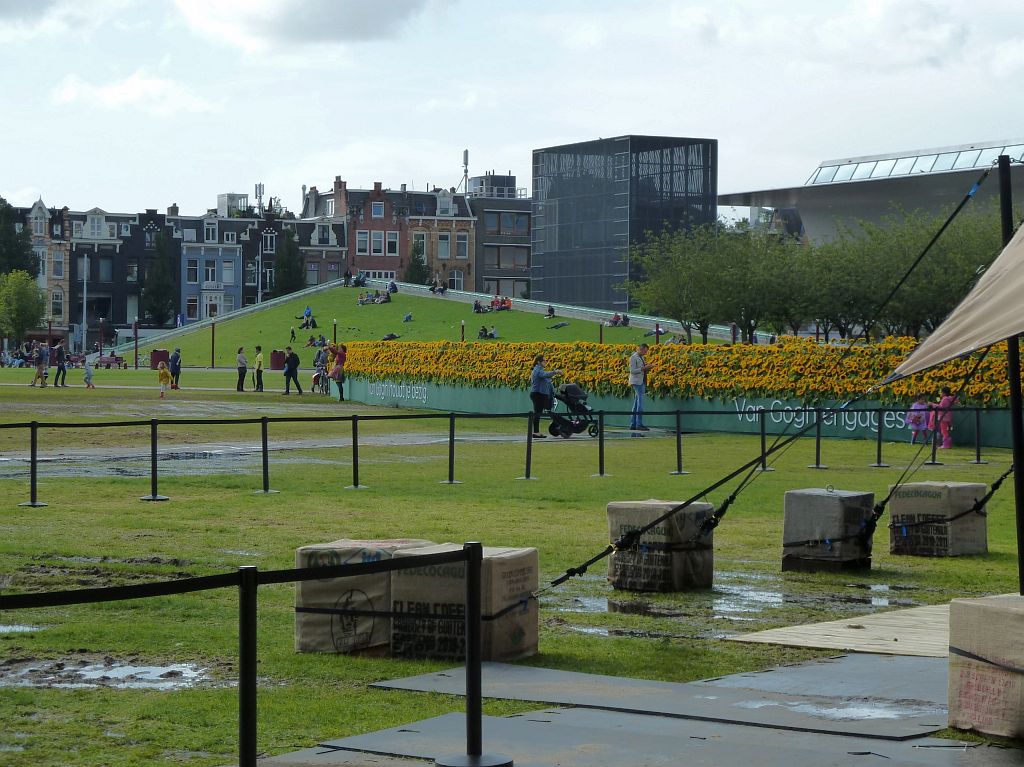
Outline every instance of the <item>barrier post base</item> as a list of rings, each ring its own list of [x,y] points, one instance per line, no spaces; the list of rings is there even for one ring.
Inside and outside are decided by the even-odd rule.
[[[874,463],[867,465],[871,468],[887,468],[891,465],[883,463],[882,463]]]
[[[681,470],[679,471],[673,471],[669,472],[669,475],[676,476],[688,475],[691,472]]]
[[[808,465],[807,468],[812,469],[828,469],[828,465],[819,464],[815,464],[813,465]]]
[[[36,501],[26,501],[18,504],[18,506],[27,507],[45,507],[49,505],[44,502]]]
[[[157,495],[149,495],[140,497],[140,501],[165,501],[169,500],[169,496]]]
[[[453,481],[446,480],[442,480],[438,482],[440,483],[438,484],[448,485],[453,485],[462,484],[462,482],[458,480],[451,480]]]
[[[614,475],[612,475],[607,473],[596,473],[591,475],[591,477],[596,478],[610,477]]]
[[[521,476],[516,478],[516,480],[520,480],[533,481],[538,479],[538,477],[534,476],[527,477],[525,476]]]
[[[254,494],[261,495],[276,494],[280,492],[280,491],[272,489],[264,490],[260,489],[252,492]]]
[[[438,767],[513,767],[513,760],[505,756],[493,754],[485,754],[473,756],[464,754],[444,756],[435,758],[435,765]]]
[[[363,485],[353,485],[347,486],[343,489],[350,490],[360,490],[369,489],[369,486]]]

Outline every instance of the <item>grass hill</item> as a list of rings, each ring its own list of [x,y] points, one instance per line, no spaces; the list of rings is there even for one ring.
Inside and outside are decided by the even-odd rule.
[[[251,363],[257,343],[262,346],[269,366],[269,351],[289,346],[290,330],[294,326],[298,341],[290,344],[296,348],[302,347],[311,333],[332,339],[335,319],[338,342],[379,340],[389,333],[396,333],[404,341],[461,340],[461,323],[465,321],[465,341],[476,341],[480,325],[496,326],[500,340],[488,340],[481,343],[522,342],[598,342],[600,335],[599,322],[564,318],[546,319],[543,315],[519,311],[473,314],[472,305],[440,297],[395,293],[390,304],[357,306],[358,289],[340,287],[217,323],[214,333],[207,327],[192,331],[185,330],[172,341],[163,342],[160,346],[181,347],[184,364],[188,366],[210,366],[212,349],[216,367],[234,368],[238,347],[244,347]],[[638,343],[647,331],[642,328],[605,328],[603,332],[606,343]],[[319,325],[315,331],[299,330],[300,318],[308,302]],[[413,313],[413,322],[402,322],[406,313]],[[139,350],[150,351],[152,347],[142,341]],[[567,326],[555,329],[550,326],[567,321]],[[299,353],[306,367],[311,361]]]

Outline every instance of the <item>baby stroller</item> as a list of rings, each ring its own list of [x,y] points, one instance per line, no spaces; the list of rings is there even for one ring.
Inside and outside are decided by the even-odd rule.
[[[565,414],[555,411],[556,404],[549,411],[552,420],[548,428],[549,433],[553,436],[560,436],[566,440],[574,434],[579,434],[585,431],[592,437],[598,436],[600,432],[599,426],[593,416],[592,408],[587,404],[588,394],[578,385],[571,383],[566,383],[558,388],[554,395],[555,400],[564,404],[567,412]]]

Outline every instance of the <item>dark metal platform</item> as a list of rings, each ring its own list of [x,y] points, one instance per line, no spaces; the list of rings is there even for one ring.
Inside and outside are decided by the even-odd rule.
[[[613,677],[487,662],[483,668],[483,693],[485,697],[521,700],[786,730],[900,740],[936,732],[947,727],[945,699],[936,700],[938,679],[945,686],[946,663],[931,659],[886,658],[886,662],[844,661],[855,668],[845,672],[843,660],[790,667],[769,673],[694,683],[674,683]],[[458,694],[466,690],[462,667],[440,672],[378,683],[375,687]],[[892,698],[869,692],[875,682],[891,690],[895,674],[906,682]],[[792,674],[795,680],[787,686],[781,681]],[[901,661],[915,662],[904,670]],[[915,695],[915,686],[922,691],[922,698]],[[841,689],[841,679],[847,679],[846,689]],[[855,673],[857,682],[848,680]]]
[[[1020,767],[1024,762],[1024,752],[925,736],[945,726],[946,660],[934,658],[855,654],[680,685],[493,663],[484,664],[483,684],[486,697],[555,702],[578,707],[554,707],[507,717],[483,718],[484,753],[501,753],[513,758],[517,767],[711,767],[809,767],[895,765],[903,767]],[[464,753],[467,727],[463,713],[453,713],[382,731],[328,741],[302,751],[262,760],[261,767],[428,767],[437,755]],[[374,685],[382,688],[463,694],[465,688],[462,668]]]

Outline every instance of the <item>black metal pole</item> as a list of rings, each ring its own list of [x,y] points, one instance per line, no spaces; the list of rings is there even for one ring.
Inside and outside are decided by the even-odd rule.
[[[39,501],[37,493],[37,483],[38,461],[37,457],[38,449],[38,422],[32,421],[30,424],[30,501],[19,503],[18,506],[31,507],[43,507],[48,505]]]
[[[676,410],[675,415],[676,467],[675,471],[669,473],[672,475],[684,475],[690,473],[683,470],[682,437],[682,414],[680,410]]]
[[[466,567],[466,700],[467,756],[479,756],[482,752],[482,678],[481,674],[482,652],[481,579],[483,555],[482,543],[477,542],[466,542],[465,547],[467,556]]]
[[[262,490],[255,491],[257,493],[268,494],[277,493],[278,491],[270,489],[269,476],[269,451],[268,426],[269,420],[267,416],[261,417],[261,441],[262,463]]]
[[[822,439],[821,424],[821,409],[816,407],[814,411],[815,423],[815,461],[814,465],[807,467],[817,469],[826,469],[827,467],[821,463],[821,443]]]
[[[268,427],[268,418],[265,416],[261,418],[261,438],[262,460],[263,488],[263,493],[269,493],[270,489],[269,482],[269,464]]]
[[[888,467],[888,464],[885,464],[882,459],[884,420],[884,412],[880,409],[875,411],[877,419],[876,440],[876,462],[868,466],[875,468],[881,468]]]
[[[352,436],[352,449],[353,483],[349,489],[360,489],[359,476],[359,452],[358,429],[358,414],[353,414],[351,418]]]
[[[255,767],[257,760],[257,593],[258,587],[257,566],[241,566],[239,570],[239,767]]]
[[[922,465],[943,465],[941,462],[937,461],[937,453],[938,441],[937,437],[939,433],[938,422],[938,417],[936,415],[935,428],[931,430],[930,438],[931,440],[931,453],[929,461],[924,461]]]
[[[598,427],[599,431],[598,436],[599,442],[598,446],[599,464],[599,471],[597,476],[602,477],[606,476],[605,471],[605,431],[604,410],[598,412]]]
[[[448,451],[448,475],[447,484],[457,484],[454,475],[455,449],[456,421],[456,414],[452,411],[449,415],[449,428]]]
[[[467,542],[463,545],[466,556],[465,652],[466,702],[466,754],[441,755],[435,758],[436,767],[514,767],[511,758],[494,754],[483,754],[482,729],[482,618],[481,609],[483,546],[478,542]]]
[[[968,462],[979,465],[989,463],[982,459],[981,414],[981,408],[975,406],[974,410],[975,422],[975,461]]]
[[[759,421],[761,452],[761,463],[760,470],[763,472],[774,470],[768,466],[766,461],[767,455],[766,432],[766,411],[762,408],[759,412]]]
[[[1019,592],[1024,597],[1024,425],[1021,420],[1022,403],[1019,337],[1015,335],[1007,339],[1007,355],[1013,463],[1015,469],[1013,476],[1016,516]],[[1012,193],[1010,173],[1010,158],[1006,155],[999,155],[998,162],[1000,189],[1002,234],[1004,247],[1013,237],[1013,224]]]
[[[533,435],[534,421],[534,414],[530,413],[527,419],[528,424],[526,445],[525,464],[525,471],[523,479],[527,480],[531,479]],[[539,414],[537,417],[537,427],[539,431]]]
[[[159,495],[158,489],[158,419],[150,419],[151,465],[151,494],[148,496],[142,496],[139,500],[148,501],[163,501],[168,500],[167,496]]]

